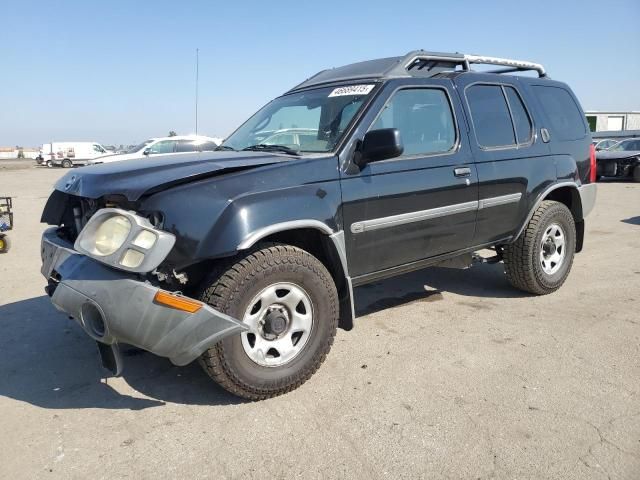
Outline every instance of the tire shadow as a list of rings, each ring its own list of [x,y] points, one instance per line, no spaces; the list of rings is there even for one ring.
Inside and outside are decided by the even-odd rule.
[[[212,381],[196,362],[184,367],[176,367],[168,360],[132,347],[122,346],[125,365],[122,377],[129,386],[147,398],[122,394],[112,387],[113,379],[105,378],[106,372],[99,365],[97,349],[94,341],[72,320],[55,310],[47,296],[42,296],[0,306],[0,395],[18,400],[47,409],[71,409],[94,408],[140,410],[163,405],[167,402],[198,405],[223,405],[243,403],[243,400],[228,393]]]

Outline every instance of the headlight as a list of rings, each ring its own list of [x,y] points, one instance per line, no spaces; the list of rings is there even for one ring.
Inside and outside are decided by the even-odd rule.
[[[94,235],[90,235],[82,239],[81,244],[82,248],[91,253],[98,256],[107,256],[112,254],[118,250],[125,242],[131,229],[131,224],[127,217],[119,215],[109,217],[109,218],[96,228]]]
[[[148,219],[131,212],[114,208],[104,208],[96,212],[87,223],[77,237],[74,247],[78,252],[113,267],[132,272],[149,272],[155,269],[167,256],[175,243],[175,235],[159,229],[150,223]]]

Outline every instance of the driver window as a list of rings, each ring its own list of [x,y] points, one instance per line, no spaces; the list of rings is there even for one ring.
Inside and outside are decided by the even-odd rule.
[[[422,88],[399,90],[387,103],[370,129],[396,128],[400,131],[400,135],[404,146],[403,156],[426,154],[444,153],[449,151],[454,147],[456,140],[456,131],[452,111],[447,97],[444,91],[440,89],[432,89]]]
[[[154,154],[160,154],[173,153],[176,141],[170,140],[166,140],[164,141],[160,141],[156,143],[149,147],[149,153]]]

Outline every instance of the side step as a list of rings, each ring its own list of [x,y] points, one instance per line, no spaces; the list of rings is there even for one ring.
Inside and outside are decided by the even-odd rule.
[[[491,257],[484,257],[476,253],[466,253],[453,258],[448,259],[433,265],[435,267],[458,269],[464,269],[469,268],[476,264],[492,264],[499,263],[502,259],[501,251],[498,251],[497,254]]]

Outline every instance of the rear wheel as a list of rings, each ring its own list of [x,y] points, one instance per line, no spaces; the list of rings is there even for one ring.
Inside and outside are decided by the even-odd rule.
[[[230,261],[212,274],[200,298],[214,308],[235,318],[241,319],[250,328],[246,332],[223,340],[205,352],[200,360],[204,369],[214,381],[233,394],[252,400],[266,399],[295,389],[311,377],[325,359],[333,343],[338,321],[338,295],[331,276],[322,263],[306,251],[293,246],[278,244],[263,244],[248,254]]]
[[[0,234],[0,254],[8,252],[11,246],[10,242],[9,237],[6,236],[2,234]]]
[[[505,246],[503,255],[507,279],[515,287],[524,291],[539,295],[551,293],[557,290],[565,281],[570,271],[572,265],[576,244],[575,222],[571,213],[565,205],[554,201],[543,201],[537,209],[525,229],[515,243]]]
[[[65,168],[71,168],[72,166],[72,162],[68,159],[64,159],[62,162],[62,167]]]
[[[634,168],[632,177],[635,183],[636,182],[640,182],[640,164],[639,164]]]

